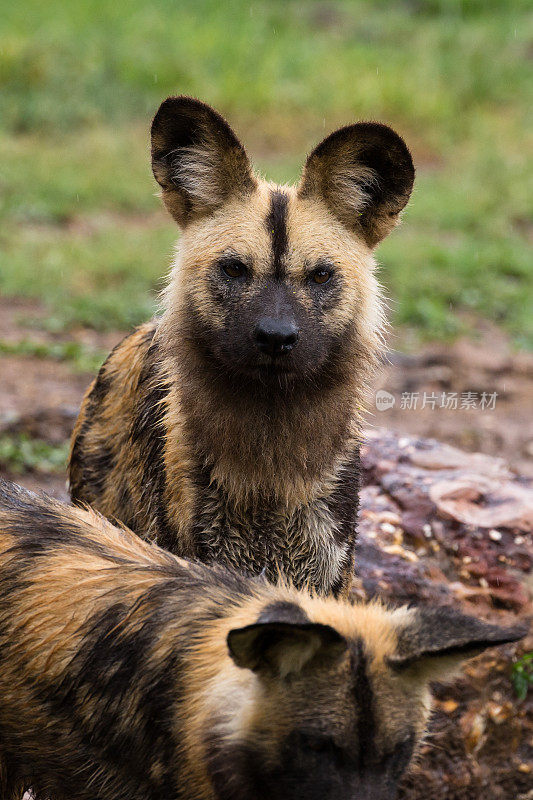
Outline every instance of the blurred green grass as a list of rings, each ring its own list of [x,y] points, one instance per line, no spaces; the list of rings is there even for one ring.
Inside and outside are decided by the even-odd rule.
[[[375,118],[396,126],[412,147],[418,167],[417,185],[402,227],[378,249],[382,278],[396,321],[424,338],[447,338],[467,328],[478,315],[502,325],[520,346],[533,346],[533,287],[530,252],[533,229],[530,210],[533,169],[530,134],[533,103],[533,17],[530,0],[433,0],[308,2],[195,0],[114,3],[109,0],[50,1],[25,0],[17,5],[1,0],[0,53],[0,293],[40,298],[50,307],[50,324],[58,329],[78,322],[98,328],[129,327],[152,313],[177,230],[160,211],[148,159],[148,121],[167,94],[190,93],[210,102],[228,116],[263,173],[276,180],[295,180],[305,153],[326,131],[354,119]]]
[[[29,472],[52,473],[63,473],[66,467],[69,447],[68,440],[58,445],[54,445],[39,439],[34,439],[23,433],[12,434],[2,433],[0,437],[0,469],[6,470],[16,475],[20,475]]]

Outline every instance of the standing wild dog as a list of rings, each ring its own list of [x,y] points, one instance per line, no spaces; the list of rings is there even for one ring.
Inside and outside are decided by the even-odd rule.
[[[450,676],[461,661],[490,646],[519,639],[526,632],[518,628],[503,629],[447,609],[399,609],[392,612],[377,604],[353,605],[179,559],[96,515],[0,483],[0,795],[3,800],[17,800],[30,787],[38,800],[317,800],[390,800],[425,730],[429,709],[428,680]]]
[[[152,124],[152,166],[166,206],[183,231],[160,319],[140,327],[113,350],[85,398],[73,436],[69,470],[72,500],[89,504],[177,554],[275,576],[280,569],[293,583],[336,593],[348,587],[353,566],[359,477],[358,439],[364,387],[381,347],[382,309],[374,269],[373,248],[395,226],[411,192],[415,172],[408,149],[397,133],[379,123],[357,123],[330,134],[308,157],[300,183],[295,188],[268,184],[254,175],[244,149],[226,122],[210,106],[186,97],[166,99]]]

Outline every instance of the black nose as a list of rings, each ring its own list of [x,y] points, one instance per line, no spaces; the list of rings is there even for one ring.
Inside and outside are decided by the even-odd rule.
[[[254,331],[255,339],[258,348],[263,352],[273,357],[284,354],[289,353],[297,343],[299,335],[299,331],[294,321],[287,319],[280,319],[265,317],[259,321]]]

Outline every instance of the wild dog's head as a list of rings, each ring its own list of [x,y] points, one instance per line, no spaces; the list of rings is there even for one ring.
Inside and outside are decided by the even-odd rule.
[[[373,248],[393,229],[410,195],[415,174],[410,154],[401,137],[385,125],[369,122],[350,125],[328,136],[308,157],[300,183],[295,188],[270,184],[255,176],[244,148],[223,118],[207,105],[185,96],[164,100],[152,124],[152,166],[166,206],[184,232],[167,300],[176,335],[193,339],[205,359],[225,373],[264,379],[268,376],[315,379],[324,370],[329,379],[341,370],[361,370],[361,379],[379,347],[382,313],[378,287],[374,275]]]
[[[462,662],[488,647],[517,640],[526,634],[522,627],[504,629],[448,609],[400,609],[391,613],[379,606],[335,607],[325,601],[316,613],[291,602],[275,603],[264,609],[256,623],[230,631],[227,644],[234,663],[255,675],[250,704],[211,750],[211,766],[218,797],[294,800],[304,797],[310,800],[394,800],[399,782],[425,732],[430,706],[428,682],[452,677]],[[331,625],[311,619],[330,619]]]

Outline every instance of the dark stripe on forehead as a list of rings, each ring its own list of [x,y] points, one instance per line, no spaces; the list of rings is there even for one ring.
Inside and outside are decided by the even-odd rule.
[[[287,216],[288,196],[282,192],[277,190],[272,192],[270,210],[266,220],[266,226],[271,237],[272,247],[272,258],[275,278],[281,278],[284,274],[284,258],[288,249],[287,222]]]
[[[359,640],[352,645],[352,671],[354,682],[353,686],[355,705],[357,712],[357,734],[359,754],[358,762],[360,771],[370,767],[375,754],[376,722],[374,712],[374,701],[373,692],[367,669],[368,664],[362,640]]]

